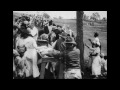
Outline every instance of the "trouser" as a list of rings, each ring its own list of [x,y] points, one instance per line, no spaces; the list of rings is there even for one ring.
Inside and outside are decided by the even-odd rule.
[[[69,69],[65,71],[64,74],[64,78],[67,79],[82,79],[81,70],[79,69]]]

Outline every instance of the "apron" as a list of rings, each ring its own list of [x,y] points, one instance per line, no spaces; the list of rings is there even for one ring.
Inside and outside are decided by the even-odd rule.
[[[100,64],[101,59],[100,56],[96,56],[93,60],[92,67],[92,75],[101,75],[101,62]]]

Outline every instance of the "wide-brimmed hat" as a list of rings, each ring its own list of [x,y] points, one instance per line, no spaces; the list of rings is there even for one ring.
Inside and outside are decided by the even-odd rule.
[[[63,32],[60,34],[59,35],[60,37],[65,38],[67,37],[67,33]]]
[[[65,43],[70,43],[76,45],[76,43],[74,39],[75,38],[73,38],[69,36],[68,35],[65,41]]]
[[[48,42],[48,35],[46,34],[42,34],[38,39],[37,41],[42,42]]]

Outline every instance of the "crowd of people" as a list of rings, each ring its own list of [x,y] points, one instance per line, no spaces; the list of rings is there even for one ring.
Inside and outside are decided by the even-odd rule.
[[[46,65],[45,69],[49,74],[47,75],[50,75],[50,73],[55,77],[53,78],[59,79],[60,67],[60,60],[63,64],[63,79],[82,79],[83,77],[82,72],[80,66],[80,50],[76,47],[77,43],[75,41],[76,38],[74,34],[67,24],[67,26],[65,25],[63,26],[57,25],[51,20],[46,20],[41,17],[30,16],[22,15],[23,16],[14,19],[13,22],[13,79],[23,79],[28,78],[39,79],[39,78],[41,74],[40,69],[41,71],[41,66],[40,68],[43,59],[42,58],[52,57],[56,59],[57,59],[58,62],[47,62]],[[92,60],[92,68],[91,66],[92,71],[92,75],[96,75],[96,79],[99,75],[103,75],[101,73],[102,70],[100,69],[103,67],[106,73],[107,71],[107,59],[103,53],[101,53],[101,47],[100,42],[98,37],[98,33],[95,33],[94,37],[96,38],[92,41],[93,40],[89,39],[92,45],[92,47],[89,46],[85,44],[92,52],[91,52],[90,56]],[[44,78],[52,78],[48,76],[47,76]]]

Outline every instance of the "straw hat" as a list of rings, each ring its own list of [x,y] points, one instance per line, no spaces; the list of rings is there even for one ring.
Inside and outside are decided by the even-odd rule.
[[[65,43],[71,43],[75,45],[76,45],[76,43],[72,37],[68,36],[67,37]]]

